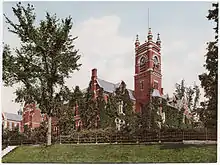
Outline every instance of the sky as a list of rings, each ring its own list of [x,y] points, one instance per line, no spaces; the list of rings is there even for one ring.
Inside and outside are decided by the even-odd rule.
[[[136,36],[138,33],[140,42],[144,43],[147,37],[148,30],[148,26],[152,28],[152,32],[154,36],[154,40],[159,32],[162,43],[161,57],[162,55],[162,86],[164,89],[164,93],[168,93],[171,97],[175,89],[175,83],[180,82],[183,78],[187,85],[193,85],[195,81],[197,85],[201,85],[197,76],[205,71],[203,65],[205,61],[204,55],[206,54],[207,42],[214,40],[214,32],[213,30],[214,24],[206,18],[208,11],[212,6],[211,2],[193,2],[187,1],[183,2],[177,1],[161,2],[157,1],[153,2],[148,1],[132,2],[107,1],[99,2],[92,1],[88,2],[82,1],[81,2],[73,1],[60,2],[56,1],[33,1],[30,3],[34,5],[36,14],[36,24],[38,25],[39,21],[45,19],[45,13],[56,14],[58,18],[65,18],[69,16],[73,17],[73,27],[70,34],[79,38],[74,43],[76,48],[81,56],[80,63],[82,63],[80,70],[73,73],[71,78],[65,81],[69,88],[73,88],[78,84],[82,90],[88,86],[91,76],[91,69],[97,68],[99,78],[115,83],[119,83],[122,79],[127,84],[127,88],[134,89],[134,56],[134,44]],[[1,95],[2,93],[2,111],[16,114],[21,105],[14,102],[16,86],[12,87],[4,87],[2,83]],[[8,32],[7,26],[3,17],[3,42],[10,45],[12,48],[19,47],[19,40],[16,35]],[[16,2],[3,2],[3,13],[7,15],[11,20],[16,21],[11,8],[16,5]],[[148,22],[148,7],[149,9],[149,25]],[[28,2],[22,2],[26,6]],[[203,100],[203,90],[201,98]]]

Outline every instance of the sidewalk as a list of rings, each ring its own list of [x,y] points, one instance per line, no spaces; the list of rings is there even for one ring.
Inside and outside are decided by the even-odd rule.
[[[7,154],[17,147],[18,146],[10,146],[6,147],[2,152],[1,158],[2,156],[2,158]]]

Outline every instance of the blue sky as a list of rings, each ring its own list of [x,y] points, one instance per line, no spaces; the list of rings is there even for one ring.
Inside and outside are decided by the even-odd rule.
[[[82,57],[79,61],[83,64],[80,71],[73,74],[72,78],[67,80],[68,87],[73,87],[78,84],[84,90],[88,85],[92,68],[98,68],[98,77],[116,83],[123,80],[127,83],[128,88],[133,89],[134,63],[134,43],[136,34],[139,34],[141,43],[145,41],[148,30],[148,7],[150,10],[150,26],[154,35],[154,39],[156,39],[156,35],[159,31],[162,42],[162,68],[163,78],[162,82],[165,92],[171,95],[174,91],[174,84],[184,78],[188,85],[192,85],[194,81],[199,85],[198,75],[204,72],[203,64],[205,59],[204,55],[206,52],[206,42],[212,41],[214,37],[213,29],[213,23],[205,18],[211,6],[211,2],[178,2],[173,1],[167,2],[150,2],[146,1],[136,2],[119,2],[115,1],[107,2],[74,2],[69,1],[65,2],[52,1],[45,2],[41,1],[37,2],[30,2],[35,6],[37,19],[37,23],[44,18],[46,11],[52,14],[56,13],[59,18],[64,18],[70,16],[73,18],[74,25],[71,33],[75,36],[79,37],[76,42],[76,48],[80,50]],[[2,100],[3,111],[16,113],[20,105],[13,102],[15,88],[10,88],[2,87],[2,93],[4,96]],[[13,47],[19,46],[19,41],[14,34],[10,34],[7,30],[7,26],[4,22],[3,27],[3,41]],[[4,2],[3,7],[3,13],[13,20],[15,20],[11,7],[15,6],[15,2]],[[29,2],[21,2],[26,5]]]

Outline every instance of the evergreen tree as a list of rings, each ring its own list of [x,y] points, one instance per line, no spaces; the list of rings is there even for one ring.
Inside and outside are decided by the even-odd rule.
[[[207,71],[199,76],[200,82],[201,80],[201,85],[204,89],[205,93],[205,96],[208,100],[202,103],[204,111],[200,114],[200,118],[203,120],[205,127],[217,129],[217,114],[218,86],[218,3],[213,3],[213,5],[214,9],[210,10],[208,16],[207,15],[208,20],[212,20],[216,23],[216,27],[214,27],[215,33],[216,33],[215,37],[215,41],[211,42],[208,43],[208,47],[207,49],[208,51],[206,55],[206,60],[204,66],[205,67]]]
[[[9,25],[9,31],[15,34],[19,37],[21,43],[20,48],[16,48],[14,53],[11,52],[9,46],[5,45],[3,52],[3,80],[6,85],[12,85],[20,82],[22,86],[16,90],[17,102],[25,100],[25,102],[37,102],[42,112],[47,114],[49,116],[48,121],[48,134],[47,145],[51,145],[51,121],[55,108],[55,88],[60,89],[64,84],[64,79],[69,78],[71,73],[75,70],[78,70],[81,64],[77,63],[80,57],[74,48],[73,41],[77,38],[74,38],[69,34],[72,27],[72,21],[71,16],[61,21],[54,15],[46,14],[45,20],[41,20],[39,26],[35,25],[36,16],[33,5],[28,4],[27,7],[22,6],[20,2],[16,6],[12,8],[14,14],[18,21],[14,22],[5,15],[6,21]]]

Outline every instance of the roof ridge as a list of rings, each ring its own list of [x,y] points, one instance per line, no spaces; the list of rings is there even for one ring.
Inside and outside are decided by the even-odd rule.
[[[103,79],[97,78],[98,79],[104,81],[108,83],[114,84],[115,85],[119,83],[116,83],[116,84],[109,81],[107,81]]]

